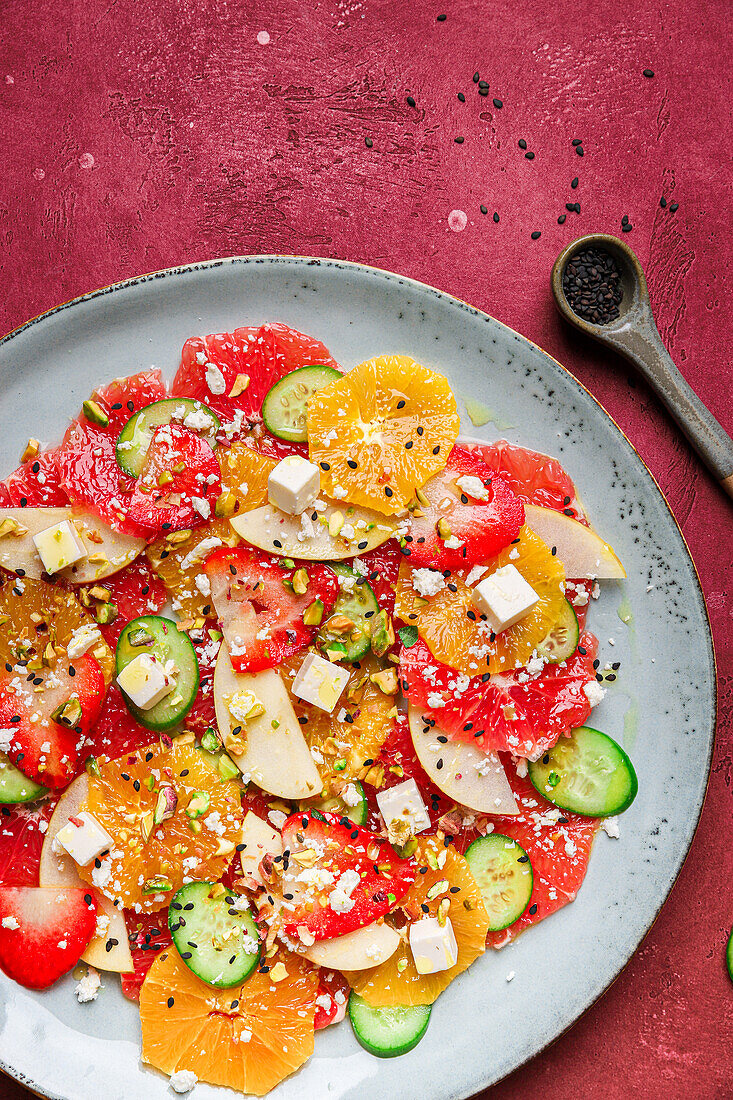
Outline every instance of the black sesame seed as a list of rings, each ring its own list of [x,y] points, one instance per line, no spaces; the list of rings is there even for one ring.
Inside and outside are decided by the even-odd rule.
[[[328,462],[322,461],[320,464],[321,468],[325,471],[331,470],[330,469],[330,465]]]
[[[653,78],[655,74],[653,70],[649,68],[643,69],[643,76],[649,79]]]
[[[525,139],[520,138],[518,142],[518,145],[520,149],[525,150],[527,149],[527,143]]]
[[[457,144],[463,144],[465,140],[463,136],[456,136],[453,141]]]
[[[416,107],[416,102],[413,96],[407,96],[406,100],[407,104],[411,107]]]
[[[660,197],[660,207],[664,209],[667,205],[667,200],[665,196]]]
[[[460,91],[457,95],[458,100],[463,103],[465,103],[465,95],[461,92]]]
[[[533,231],[531,234],[531,238],[532,240],[536,240],[540,238],[541,236],[541,231]]]
[[[174,1003],[174,999],[172,996],[167,999],[167,1004],[168,1008],[173,1007]]]
[[[675,213],[678,209],[679,208],[679,204],[677,202],[673,202],[670,206],[669,208],[671,213]]]
[[[488,209],[485,205],[481,204],[480,207],[480,211],[482,215],[484,215],[488,214]]]
[[[447,15],[444,13],[442,13],[437,16],[436,22],[445,22],[447,19]]]
[[[365,137],[365,144],[367,148],[372,148],[373,146],[373,139],[369,137]]]
[[[579,185],[579,181],[578,177],[574,177],[572,181],[571,182],[571,187],[572,189],[576,189]]]
[[[497,109],[502,109],[503,107],[503,102],[502,100],[494,97],[492,101],[494,106]]]
[[[354,460],[350,459],[346,461],[349,468],[353,470],[357,469],[358,463]]]
[[[533,904],[529,909],[529,913],[532,915],[535,915],[537,911],[537,904]]]
[[[584,157],[584,150],[582,146],[583,145],[577,145],[575,149],[576,154],[581,157]]]
[[[535,153],[531,151],[529,151],[525,153],[525,159],[529,160],[531,161],[535,159]]]
[[[557,222],[561,225],[565,223],[566,219],[566,214],[563,214],[558,217]]]

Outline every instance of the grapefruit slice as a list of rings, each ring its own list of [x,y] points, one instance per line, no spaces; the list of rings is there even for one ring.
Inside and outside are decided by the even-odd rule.
[[[591,528],[560,512],[549,508],[527,505],[525,509],[527,526],[549,546],[556,549],[556,556],[562,562],[567,578],[622,579],[627,576],[625,569],[612,547],[603,541]]]
[[[585,522],[574,484],[558,460],[542,453],[509,443],[504,439],[489,445],[479,445],[476,449],[493,473],[500,474],[523,502],[559,511]]]
[[[259,418],[264,397],[273,384],[284,375],[302,366],[323,365],[341,369],[322,342],[280,322],[238,328],[231,333],[222,333],[188,339],[183,347],[180,366],[174,379],[171,391],[173,396],[185,396],[200,400],[215,412],[230,433],[238,434],[248,429],[247,419]]]
[[[112,761],[98,764],[100,775],[91,775],[85,807],[115,840],[109,855],[94,864],[78,869],[81,877],[121,906],[151,913],[165,906],[186,877],[219,880],[238,843],[242,820],[238,786],[223,780],[194,747],[178,738],[169,749],[163,744],[152,745]],[[176,793],[174,815],[156,824],[154,816],[163,787]],[[199,805],[190,801],[195,794]]]
[[[349,984],[367,1003],[375,1007],[408,1006],[432,1004],[443,990],[484,951],[489,919],[477,884],[464,858],[452,847],[447,847],[436,837],[418,838],[418,849],[415,855],[420,868],[427,867],[426,873],[420,873],[400,905],[411,921],[426,916],[436,916],[442,900],[448,898],[451,902],[448,912],[458,947],[457,963],[449,969],[435,974],[421,975],[416,970],[409,945],[405,943],[385,962],[371,970],[344,972]],[[445,884],[433,898],[428,896],[436,884]]]
[[[32,506],[51,507],[68,505],[69,497],[60,482],[58,458],[58,448],[40,453],[36,458],[25,462],[0,483],[0,501],[3,507],[16,506],[21,507]]]
[[[263,1096],[305,1062],[313,1052],[316,970],[306,961],[282,951],[267,960],[266,974],[261,967],[242,986],[219,991],[199,980],[172,949],[161,953],[148,971],[140,995],[143,1061],[168,1074],[184,1070],[192,1071],[200,1081],[227,1086],[243,1094]],[[287,974],[275,982],[269,977],[280,964]]]
[[[393,515],[405,508],[417,489],[444,467],[458,434],[459,422],[455,397],[446,378],[424,367],[408,356],[382,356],[363,363],[310,398],[308,404],[308,427],[310,459],[321,466],[323,490],[332,497],[342,492],[351,503],[373,508],[386,515]]]
[[[157,614],[163,607],[167,598],[165,587],[152,570],[146,557],[142,554],[134,562],[106,580],[102,586],[109,594],[109,600],[117,608],[117,616],[113,621],[100,627],[102,635],[111,649],[115,649],[120,635],[125,625],[133,619],[144,615]],[[82,590],[81,599],[86,595]]]
[[[562,564],[538,535],[525,526],[515,542],[486,563],[489,573],[509,564],[515,566],[539,597],[538,602],[518,623],[494,637],[488,622],[481,619],[472,602],[471,591],[463,580],[456,576],[451,579],[456,593],[447,587],[440,591],[420,613],[417,625],[419,633],[438,660],[472,677],[488,671],[492,674],[523,667],[560,617],[565,605],[564,588],[565,573]]]
[[[35,806],[0,806],[0,883],[15,886],[37,886],[39,882],[39,867],[44,838],[54,807],[53,798]]]
[[[54,580],[63,579],[75,584],[93,583],[119,571],[135,559],[145,546],[144,540],[115,531],[92,513],[68,507],[21,507],[0,509],[0,523],[8,519],[17,525],[18,534],[12,533],[0,540],[0,567],[39,580],[45,570],[32,537],[41,531],[68,520],[77,532],[87,554],[85,558],[54,575]]]

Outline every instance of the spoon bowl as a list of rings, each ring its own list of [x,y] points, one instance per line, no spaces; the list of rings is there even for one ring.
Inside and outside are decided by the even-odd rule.
[[[733,441],[685,380],[671,358],[656,327],[644,271],[635,253],[625,242],[611,235],[590,234],[571,242],[557,257],[551,272],[551,288],[557,308],[563,318],[581,332],[628,359],[648,381],[727,494],[733,498]],[[574,257],[588,249],[596,249],[610,254],[619,268],[623,293],[618,308],[620,316],[604,324],[586,320],[571,307],[564,290],[564,279],[567,266]]]

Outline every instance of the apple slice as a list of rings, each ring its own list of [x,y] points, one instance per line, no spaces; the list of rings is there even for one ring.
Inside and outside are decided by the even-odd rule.
[[[505,815],[517,815],[519,810],[501,762],[496,755],[483,753],[471,744],[449,740],[444,744],[437,741],[438,736],[445,736],[437,726],[429,727],[419,708],[410,706],[408,713],[411,737],[419,762],[434,784],[445,794],[459,804],[477,812]],[[438,768],[438,761],[442,761],[442,767]]]
[[[621,562],[611,547],[606,543],[591,529],[558,511],[533,505],[525,505],[526,524],[551,548],[556,548],[557,557],[563,563],[567,577],[573,579],[624,579],[627,575]]]
[[[264,885],[259,868],[259,864],[265,855],[280,856],[283,852],[283,843],[281,835],[253,812],[249,810],[244,819],[240,842],[244,846],[241,851],[240,858],[243,875],[259,886]]]
[[[236,692],[251,691],[263,705],[265,713],[249,720],[242,734],[247,746],[243,754],[232,758],[242,773],[268,793],[287,799],[298,799],[311,797],[322,789],[321,779],[302,732],[286,688],[277,671],[269,669],[253,674],[234,673],[227,648],[222,643],[216,663],[214,679],[214,697],[217,725],[224,742],[236,724],[230,713],[228,702]]]
[[[381,964],[392,956],[400,943],[400,934],[386,923],[374,923],[357,929],[337,938],[318,941],[303,951],[305,957],[315,964],[329,969],[354,971],[368,969]]]
[[[305,520],[282,512],[270,505],[265,505],[232,518],[230,523],[235,532],[252,545],[275,555],[320,561],[343,560],[369,551],[382,544],[394,534],[397,525],[395,521],[372,510],[336,501],[325,501],[325,509],[319,512],[314,508],[305,513]],[[349,538],[329,534],[329,520],[333,531],[339,524],[330,518],[337,512],[343,517],[343,530],[349,534]]]
[[[89,556],[55,574],[55,579],[62,578],[74,584],[91,583],[113,574],[132,562],[145,547],[145,541],[116,531],[89,512],[69,507],[0,508],[0,522],[13,519],[19,526],[19,534],[10,533],[0,537],[0,567],[15,572],[22,569],[26,576],[36,579],[42,576],[43,566],[33,540],[34,535],[65,520],[72,522]]]
[[[88,776],[84,773],[75,779],[65,791],[56,806],[49,822],[42,849],[39,870],[39,885],[45,887],[62,887],[91,889],[80,877],[73,859],[62,850],[57,852],[54,848],[54,839],[61,828],[65,826],[71,816],[76,815],[86,801],[88,790]],[[98,891],[92,890],[98,911],[97,924],[100,934],[94,935],[80,959],[102,971],[124,973],[132,972],[134,967],[129,947],[128,936],[124,916],[111,901]],[[107,951],[107,945],[112,939],[117,941]]]

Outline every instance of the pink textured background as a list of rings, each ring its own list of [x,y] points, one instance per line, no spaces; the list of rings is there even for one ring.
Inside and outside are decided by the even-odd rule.
[[[560,247],[584,231],[618,232],[625,213],[635,227],[627,238],[647,270],[659,327],[680,368],[729,430],[733,429],[731,372],[730,131],[730,9],[726,0],[695,3],[603,0],[434,0],[208,0],[0,0],[0,198],[1,332],[74,295],[148,270],[233,253],[280,252],[342,257],[381,266],[430,282],[480,306],[546,348],[585,383],[626,431],[659,480],[684,531],[702,578],[715,634],[720,676],[721,718],[709,795],[691,855],[651,934],[616,984],[561,1042],[485,1095],[493,1100],[585,1098],[667,1100],[732,1096],[733,991],[724,969],[724,943],[733,918],[731,818],[733,656],[731,652],[731,503],[719,491],[649,392],[621,363],[563,329],[551,306],[548,271]],[[479,98],[471,78],[475,69],[491,83],[489,98]],[[468,214],[466,229],[452,232],[447,220],[452,209]],[[556,225],[566,201],[580,201],[582,213]],[[0,1095],[15,1099],[28,1094],[10,1082],[0,1082]],[[537,155],[530,163],[516,145],[522,136]],[[675,214],[658,206],[661,194],[681,205]],[[585,158],[574,155],[573,137],[583,138]]]

